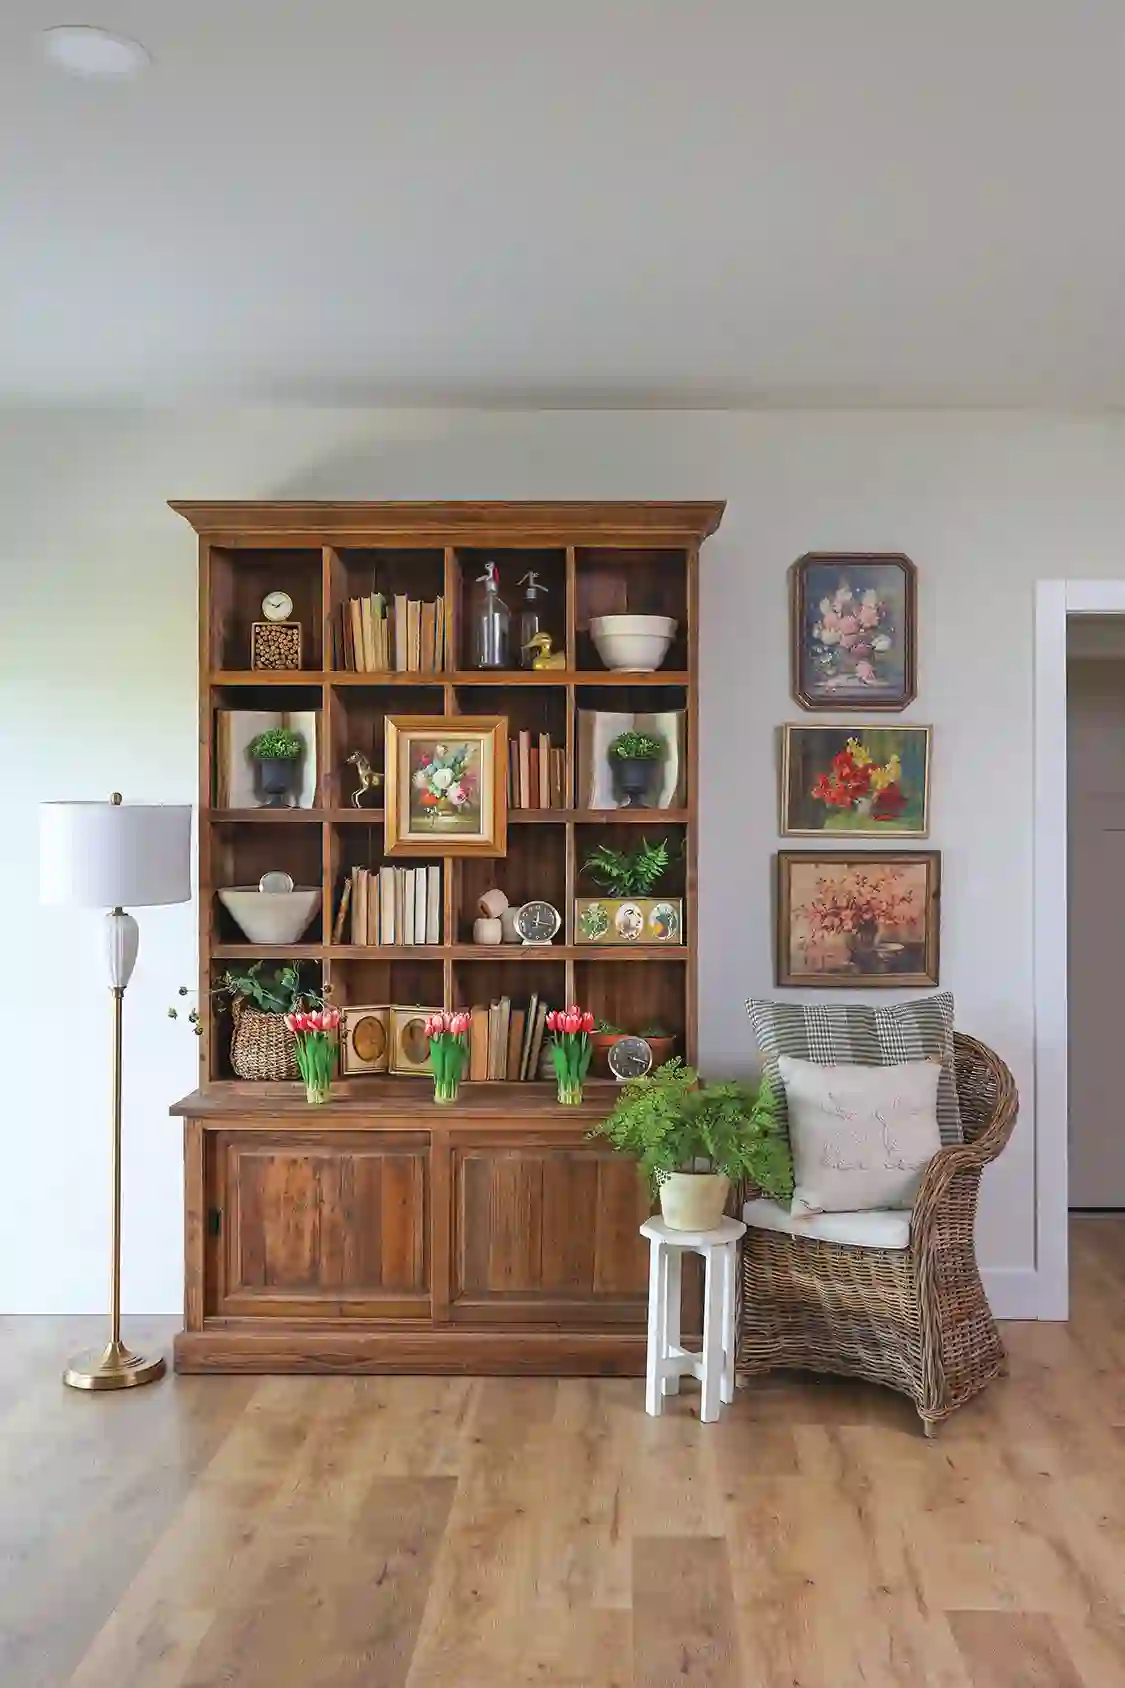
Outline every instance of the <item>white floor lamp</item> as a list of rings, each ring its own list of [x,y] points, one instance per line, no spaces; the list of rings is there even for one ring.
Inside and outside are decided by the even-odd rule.
[[[77,1357],[63,1375],[70,1387],[91,1390],[119,1389],[151,1382],[165,1374],[164,1357],[148,1359],[133,1353],[122,1343],[120,1325],[121,1248],[122,1040],[124,994],[136,963],[139,934],[136,920],[124,908],[190,901],[191,806],[124,805],[119,792],[108,802],[67,802],[43,804],[40,810],[41,901],[46,904],[107,909],[105,936],[113,1015],[111,1289],[110,1339],[105,1348]]]

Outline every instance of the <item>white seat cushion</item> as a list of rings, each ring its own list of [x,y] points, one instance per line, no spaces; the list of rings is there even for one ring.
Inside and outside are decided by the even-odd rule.
[[[876,1209],[863,1211],[829,1212],[796,1217],[783,1205],[764,1197],[749,1201],[744,1205],[742,1216],[748,1226],[846,1245],[893,1250],[906,1250],[910,1239],[910,1213],[902,1210]]]

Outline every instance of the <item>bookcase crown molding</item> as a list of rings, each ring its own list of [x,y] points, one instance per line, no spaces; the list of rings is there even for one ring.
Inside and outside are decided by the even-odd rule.
[[[202,536],[216,543],[256,544],[283,536],[308,543],[357,542],[483,545],[641,543],[674,546],[700,543],[717,529],[725,509],[725,501],[487,501],[483,502],[241,501],[172,501],[169,505]]]

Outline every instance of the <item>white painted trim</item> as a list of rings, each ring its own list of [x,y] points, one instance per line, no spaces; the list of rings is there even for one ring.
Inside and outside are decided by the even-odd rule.
[[[987,1268],[982,1270],[982,1278],[991,1309],[996,1319],[1029,1321],[1066,1316],[1043,1310],[1052,1304],[1040,1274],[1031,1268]]]
[[[999,1316],[1020,1317],[1019,1311],[1000,1312],[1011,1294],[1013,1309],[1031,1289],[1035,1318],[1064,1320],[1068,1315],[1068,1171],[1067,976],[1068,954],[1067,811],[1067,625],[1069,615],[1125,615],[1125,580],[1077,581],[1039,581],[1036,600],[1033,879],[1035,1063],[1035,1271],[989,1274],[990,1298]],[[1017,1286],[1016,1279],[1033,1279],[1032,1285]]]

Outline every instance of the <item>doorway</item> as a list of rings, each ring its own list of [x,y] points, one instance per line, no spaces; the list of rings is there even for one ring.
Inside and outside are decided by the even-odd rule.
[[[1067,973],[1068,997],[1068,1203],[1071,1211],[1125,1211],[1125,1117],[1119,1074],[1125,971],[1125,617],[1071,615],[1067,625],[1067,829],[1068,885]]]

